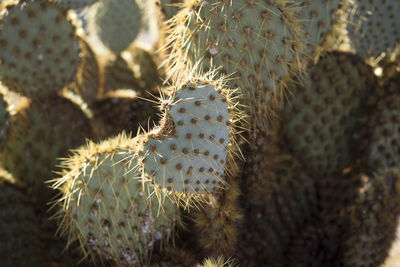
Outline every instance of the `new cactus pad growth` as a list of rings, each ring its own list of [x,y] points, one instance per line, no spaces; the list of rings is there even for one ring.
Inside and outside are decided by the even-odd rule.
[[[285,105],[285,116],[287,120],[285,127],[286,135],[293,151],[302,158],[305,168],[314,175],[327,175],[340,171],[351,163],[356,153],[356,142],[354,138],[357,128],[358,117],[364,113],[363,105],[368,95],[372,92],[376,85],[371,69],[357,56],[339,52],[333,52],[325,55],[310,71],[309,78],[307,78],[304,85],[296,87],[293,91],[293,99]]]
[[[175,16],[171,26],[172,35],[168,37],[172,51],[168,62],[173,73],[178,71],[184,61],[189,67],[199,63],[204,70],[218,68],[219,72],[229,76],[229,84],[231,88],[240,88],[251,115],[264,119],[272,115],[265,110],[274,109],[275,100],[281,100],[288,82],[303,68],[304,64],[300,60],[304,55],[304,36],[299,23],[296,19],[296,12],[299,8],[293,3],[286,1],[249,1],[245,0],[229,1],[200,1],[194,0],[185,2],[186,7]]]
[[[0,44],[1,48],[0,53],[1,62],[0,67],[0,78],[3,83],[11,89],[26,95],[36,97],[43,96],[59,90],[70,81],[71,81],[79,65],[79,53],[78,38],[75,34],[75,29],[71,23],[67,20],[65,12],[58,7],[45,1],[20,1],[18,4],[9,9],[4,17],[0,22],[1,26],[0,37]]]
[[[91,33],[96,34],[105,46],[117,55],[129,46],[139,33],[142,23],[142,12],[141,2],[136,0],[101,0],[92,6],[88,18],[88,26]]]
[[[174,191],[192,193],[201,193],[212,192],[223,185],[223,178],[227,156],[230,129],[229,128],[230,120],[228,106],[223,97],[213,85],[201,83],[189,83],[181,87],[172,98],[168,100],[169,105],[160,126],[149,133],[143,150],[144,170],[157,184]]]
[[[62,210],[60,211],[61,225],[60,230],[72,240],[77,239],[85,252],[90,255],[99,254],[104,261],[108,259],[118,266],[141,264],[148,262],[153,249],[161,245],[173,232],[174,227],[179,221],[179,211],[165,190],[158,190],[149,181],[144,179],[136,154],[140,144],[122,134],[112,139],[106,140],[99,144],[91,143],[75,151],[73,156],[63,162],[63,176],[55,181],[54,186],[62,191],[63,196],[60,200]]]
[[[9,123],[9,114],[7,110],[7,104],[4,100],[2,95],[0,93],[0,149],[3,147],[6,141],[7,136],[8,134],[10,121]]]

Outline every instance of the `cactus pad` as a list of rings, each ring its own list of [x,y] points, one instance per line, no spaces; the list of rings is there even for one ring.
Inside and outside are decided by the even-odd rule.
[[[0,242],[0,254],[2,258],[1,266],[9,267],[18,266],[40,266],[40,252],[41,242],[38,240],[40,235],[38,222],[34,212],[34,205],[28,199],[24,193],[11,185],[3,182],[0,177],[0,226],[0,235],[2,242]]]
[[[400,121],[400,84],[397,84],[396,92],[393,94],[388,94],[381,98],[370,121],[371,125],[368,148],[367,157],[367,166],[371,172],[392,167],[400,167]]]
[[[53,2],[59,6],[65,9],[73,9],[82,8],[86,6],[88,6],[98,1],[99,0],[51,0],[51,2]]]
[[[82,111],[69,100],[56,96],[43,98],[39,101],[33,101],[28,110],[23,114],[14,117],[11,126],[9,136],[2,159],[4,167],[16,177],[31,187],[31,190],[37,193],[37,190],[45,190],[46,188],[44,181],[54,176],[53,171],[58,158],[64,156],[68,149],[74,148],[84,143],[86,138],[91,138],[91,131],[89,122]]]
[[[135,155],[135,140],[131,140],[122,134],[113,139],[107,140],[99,144],[90,143],[86,146],[76,151],[74,155],[63,163],[64,176],[56,181],[55,187],[61,186],[64,197],[60,199],[62,206],[62,222],[60,229],[74,239],[78,239],[82,246],[83,250],[90,254],[97,253],[105,259],[109,259],[119,266],[138,264],[147,262],[153,249],[162,244],[171,233],[178,219],[175,203],[165,195],[165,190],[156,191],[151,183],[142,179],[142,174]]]
[[[96,34],[107,48],[116,54],[118,54],[128,47],[133,42],[140,30],[142,23],[142,8],[138,5],[139,1],[133,0],[102,0],[92,6],[88,18],[88,27],[90,32]]]
[[[315,53],[319,46],[323,41],[326,35],[331,31],[336,19],[335,13],[337,12],[339,8],[340,0],[327,1],[317,0],[311,0],[302,1],[298,0],[297,2],[301,2],[301,9],[299,13],[299,19],[305,21],[305,26],[308,49],[309,49],[310,53]]]
[[[304,52],[304,37],[300,29],[300,23],[296,20],[295,13],[298,7],[285,1],[249,1],[245,0],[229,1],[201,1],[196,0],[184,2],[188,6],[174,17],[175,22],[171,23],[173,34],[169,37],[172,50],[169,61],[171,73],[178,73],[176,69],[182,68],[182,62],[187,62],[194,65],[201,61],[200,67],[205,70],[217,68],[221,74],[231,75],[229,82],[230,88],[240,88],[250,110],[251,114],[263,118],[270,115],[265,109],[275,108],[270,104],[265,103],[277,99],[281,100],[283,90],[292,76],[299,72],[303,67],[299,60]]]
[[[341,170],[351,163],[355,153],[355,142],[354,137],[357,129],[357,117],[363,113],[362,105],[367,95],[371,93],[375,86],[372,70],[366,66],[360,58],[350,54],[336,52],[325,55],[310,71],[310,75],[303,86],[297,87],[293,92],[294,99],[288,102],[285,108],[285,115],[288,120],[285,126],[287,138],[293,150],[303,159],[303,163],[310,173],[317,175],[328,175]]]
[[[7,104],[4,100],[1,94],[0,97],[0,151],[4,145],[5,144],[8,133],[9,127],[9,114],[7,110]]]
[[[227,155],[227,147],[229,139],[229,115],[228,108],[222,97],[216,90],[214,86],[200,83],[189,83],[178,90],[173,98],[160,127],[149,133],[149,137],[144,148],[144,171],[154,179],[156,183],[162,186],[179,192],[202,193],[211,192],[223,183],[222,177],[224,173],[224,168]]]
[[[400,13],[400,1],[368,0],[358,0],[349,22],[347,25],[348,35],[358,54],[365,58],[378,56],[388,48],[393,48],[400,37],[400,21],[398,17]]]
[[[356,199],[355,204],[349,208],[350,220],[350,224],[348,227],[347,239],[343,245],[343,249],[344,253],[342,266],[381,266],[388,255],[392,243],[396,237],[396,231],[398,227],[398,220],[400,212],[399,198],[400,180],[400,170],[395,168],[381,171],[370,177],[363,175],[360,176],[363,184]]]
[[[75,29],[67,19],[65,13],[56,6],[47,2],[42,1],[30,2],[20,1],[18,4],[12,7],[0,23],[2,28],[0,32],[0,57],[1,61],[0,68],[0,77],[3,83],[11,89],[30,96],[39,97],[61,89],[65,85],[71,80],[79,65],[79,47],[75,33]]]

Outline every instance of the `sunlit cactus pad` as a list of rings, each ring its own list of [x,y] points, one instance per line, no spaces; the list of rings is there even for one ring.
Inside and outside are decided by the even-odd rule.
[[[166,114],[159,128],[150,133],[144,148],[144,171],[153,178],[156,183],[171,190],[182,192],[200,193],[211,192],[223,183],[222,178],[227,155],[227,147],[229,139],[229,115],[228,108],[222,97],[216,90],[214,86],[200,83],[190,83],[178,90],[170,102],[171,106],[166,110]]]
[[[148,181],[143,180],[141,171],[134,153],[135,140],[131,140],[122,134],[112,139],[97,144],[91,143],[75,152],[73,156],[64,162],[64,176],[58,179],[55,184],[56,187],[60,186],[64,196],[60,200],[62,205],[61,216],[62,220],[61,231],[66,232],[70,238],[79,240],[83,250],[92,255],[98,254],[104,259],[109,259],[117,266],[143,264],[148,261],[153,249],[163,243],[162,239],[168,238],[178,220],[177,209],[174,202],[162,190],[155,192],[154,186]]]
[[[249,1],[245,0],[229,1],[218,1],[214,0],[206,1],[193,0],[185,2],[186,7],[177,15],[172,24],[172,33],[169,37],[172,49],[169,61],[178,68],[182,68],[182,61],[192,64],[196,64],[200,61],[200,65],[205,69],[217,68],[223,74],[231,75],[229,83],[232,88],[240,88],[243,92],[243,96],[248,100],[251,113],[263,117],[268,116],[260,111],[261,107],[267,108],[264,103],[282,96],[282,91],[286,86],[291,76],[299,72],[305,63],[299,61],[304,55],[304,35],[300,29],[300,24],[295,14],[299,7],[286,1]],[[184,58],[179,58],[180,54]]]
[[[18,4],[12,7],[0,22],[1,29],[0,34],[0,77],[1,81],[11,89],[30,96],[38,97],[59,90],[73,78],[79,64],[79,48],[73,25],[67,20],[65,12],[56,6],[44,1],[20,1]]]

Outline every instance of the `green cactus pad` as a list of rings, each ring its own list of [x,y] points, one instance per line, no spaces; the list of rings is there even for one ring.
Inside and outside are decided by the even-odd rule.
[[[350,164],[355,155],[356,134],[358,117],[364,113],[362,105],[366,98],[375,88],[372,70],[358,57],[350,54],[337,52],[327,54],[314,66],[310,69],[309,78],[306,79],[304,86],[299,86],[293,90],[293,98],[285,105],[285,116],[287,120],[284,127],[292,150],[301,158],[305,168],[314,175],[318,176],[329,175],[335,172],[339,172]]]
[[[371,173],[391,167],[400,167],[400,89],[400,79],[397,81],[393,80],[388,86],[393,86],[394,92],[390,92],[390,88],[384,88],[389,90],[383,90],[385,95],[380,96],[378,102],[374,108],[374,112],[368,122],[368,125],[364,125],[370,130],[368,138],[368,147],[365,155],[367,167]]]
[[[394,48],[394,47],[400,38],[400,20],[398,19],[400,12],[400,1],[368,0],[358,0],[347,25],[348,36],[358,55],[359,55],[365,58],[376,57],[389,48]]]
[[[14,117],[11,125],[9,137],[5,147],[4,155],[1,159],[5,168],[17,178],[30,186],[31,190],[37,193],[47,189],[43,181],[44,181],[54,176],[53,169],[54,171],[58,158],[66,155],[67,150],[77,147],[84,143],[86,138],[91,138],[91,131],[89,122],[80,109],[68,100],[57,96],[52,96],[33,102],[31,106],[22,114]],[[44,195],[44,201],[48,201]]]
[[[0,180],[0,226],[0,240],[1,238],[0,246],[1,266],[8,267],[21,266],[25,267],[32,266],[41,266],[40,255],[41,243],[39,237],[40,235],[39,224],[34,212],[34,205],[31,203],[23,192],[9,184],[4,182]]]
[[[0,22],[2,30],[0,32],[0,57],[1,61],[0,68],[0,78],[4,84],[11,89],[23,94],[36,97],[47,95],[54,91],[61,90],[73,77],[79,65],[79,48],[74,26],[67,19],[65,13],[56,6],[47,2],[41,1],[32,2],[30,1],[20,1],[17,5],[13,6]]]
[[[267,111],[274,108],[275,100],[282,100],[283,90],[292,76],[297,74],[304,66],[302,59],[304,50],[304,37],[300,27],[300,23],[296,19],[296,13],[299,7],[286,1],[250,1],[246,0],[224,1],[213,0],[209,1],[192,0],[185,2],[186,7],[174,17],[171,28],[172,34],[169,38],[169,45],[172,50],[168,61],[171,75],[178,73],[184,61],[190,68],[200,61],[200,68],[204,70],[218,68],[219,73],[229,75],[229,87],[234,88],[240,88],[252,115],[263,119],[272,115]]]
[[[144,180],[135,153],[136,141],[128,138],[124,135],[120,135],[112,139],[97,144],[91,143],[74,152],[74,155],[63,163],[64,176],[55,181],[54,187],[61,187],[64,196],[60,199],[62,209],[60,230],[65,232],[70,238],[79,240],[84,251],[90,255],[99,254],[102,258],[111,260],[118,266],[141,264],[148,262],[153,249],[161,245],[172,232],[174,227],[179,220],[178,209],[163,190],[156,190],[149,180]]]
[[[347,239],[343,245],[343,264],[340,266],[354,266],[358,267],[365,266],[380,266],[388,256],[390,247],[396,236],[396,231],[398,227],[398,221],[400,210],[400,197],[399,193],[400,187],[400,170],[397,168],[393,169],[387,169],[376,174],[372,177],[361,176],[363,183],[355,202],[349,209],[350,218],[351,222],[347,229]]]
[[[211,192],[221,186],[227,154],[227,147],[229,139],[229,114],[227,105],[214,86],[200,83],[190,83],[180,88],[169,102],[171,106],[166,112],[160,127],[149,133],[149,137],[143,148],[144,170],[159,185],[178,192],[201,193]]]
[[[139,0],[102,0],[92,6],[88,18],[88,30],[98,36],[105,46],[117,55],[129,46],[135,39],[141,29],[142,21],[142,11]]]
[[[5,144],[9,129],[9,114],[7,110],[7,104],[4,100],[2,95],[0,93],[0,150],[3,148],[4,144]]]
[[[322,43],[326,35],[330,33],[337,17],[335,14],[339,9],[341,0],[326,1],[320,0],[307,0],[305,1],[297,0],[297,2],[301,2],[301,9],[298,15],[300,20],[305,22],[304,28],[306,32],[307,44],[310,54],[314,54],[318,48]]]
[[[98,1],[99,0],[49,0],[52,2],[65,9],[75,9],[82,8],[86,6],[88,6]]]

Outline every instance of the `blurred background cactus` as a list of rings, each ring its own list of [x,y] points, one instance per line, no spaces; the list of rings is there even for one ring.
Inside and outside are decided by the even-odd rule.
[[[400,2],[384,0],[183,0],[0,0],[0,266],[345,266],[400,266],[399,206],[400,180]]]

